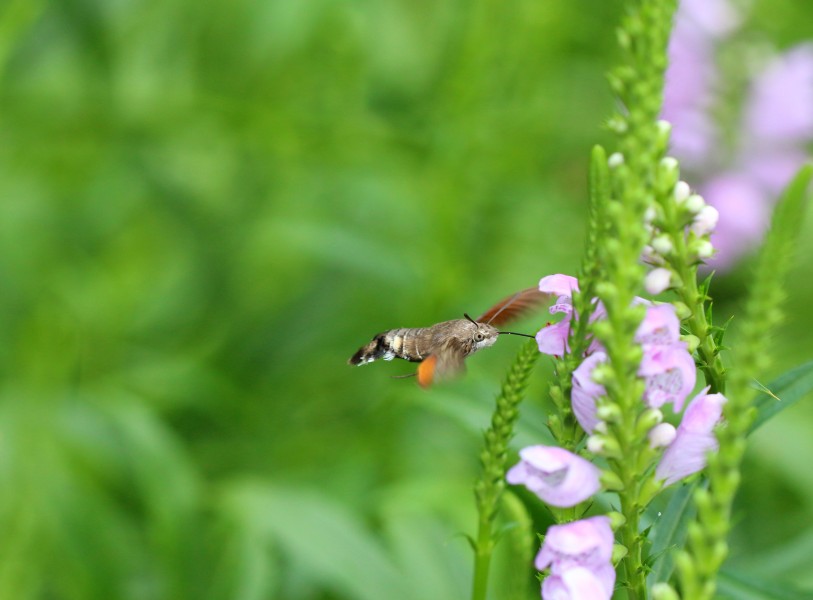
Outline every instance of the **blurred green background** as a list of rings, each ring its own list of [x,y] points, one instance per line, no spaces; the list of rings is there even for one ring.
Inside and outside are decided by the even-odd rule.
[[[594,142],[612,143],[601,126],[614,107],[603,75],[616,57],[614,30],[623,9],[621,2],[516,0],[355,0],[215,0],[204,4],[187,0],[6,0],[0,4],[0,573],[0,599],[78,599],[452,599],[468,595],[471,561],[463,533],[475,532],[472,491],[480,441],[501,377],[522,341],[511,338],[470,359],[467,378],[426,392],[391,375],[412,372],[407,362],[349,368],[345,360],[377,331],[477,314],[497,300],[554,272],[574,272],[582,254],[587,158]],[[808,400],[781,415],[753,437],[739,500],[731,566],[813,587],[813,408]],[[812,220],[791,283],[789,319],[772,346],[776,374],[813,358]],[[761,0],[753,8],[749,26],[782,48],[813,35],[807,1]],[[542,442],[548,362],[542,358],[535,377],[516,444]],[[496,598],[539,597],[532,575],[496,564]],[[746,269],[717,280],[719,314],[735,313],[748,278]],[[533,333],[547,317],[537,314],[514,328]],[[547,516],[528,501],[540,529]]]

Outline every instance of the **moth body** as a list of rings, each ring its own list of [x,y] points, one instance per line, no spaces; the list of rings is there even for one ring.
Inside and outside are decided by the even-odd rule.
[[[362,365],[379,359],[388,360],[399,358],[414,362],[421,362],[429,356],[444,351],[453,351],[465,358],[480,349],[495,344],[499,330],[485,323],[474,323],[465,319],[456,319],[439,323],[429,327],[393,329],[377,334],[369,343],[358,350],[348,362],[352,365]]]

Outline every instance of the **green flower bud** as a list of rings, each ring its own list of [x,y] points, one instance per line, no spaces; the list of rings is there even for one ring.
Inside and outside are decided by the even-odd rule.
[[[654,585],[651,590],[653,600],[680,600],[680,598],[676,591],[668,583],[660,582]]]
[[[612,491],[620,491],[624,489],[624,485],[619,476],[615,473],[611,471],[603,471],[598,479],[605,490]]]

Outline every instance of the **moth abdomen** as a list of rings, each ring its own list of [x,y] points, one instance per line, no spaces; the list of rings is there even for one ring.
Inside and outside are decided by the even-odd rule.
[[[368,363],[379,359],[388,360],[395,358],[400,358],[415,362],[423,359],[417,351],[417,346],[414,342],[414,335],[417,330],[409,329],[399,329],[388,331],[378,334],[366,345],[360,348],[348,361],[350,365],[359,365]]]

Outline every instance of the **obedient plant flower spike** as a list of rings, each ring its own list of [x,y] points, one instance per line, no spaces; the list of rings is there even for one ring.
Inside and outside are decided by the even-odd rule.
[[[520,351],[502,386],[490,427],[484,434],[484,447],[481,455],[482,471],[481,478],[475,483],[475,497],[479,518],[477,539],[471,540],[475,555],[472,595],[472,600],[484,600],[486,596],[488,577],[491,557],[495,542],[492,527],[505,485],[508,444],[514,433],[513,428],[519,415],[518,407],[523,398],[532,369],[540,355],[535,342],[529,341]]]
[[[647,283],[654,287],[665,278],[662,269],[671,271],[673,279],[681,283],[673,288],[689,313],[684,320],[689,332],[698,339],[699,364],[712,393],[725,392],[725,370],[720,354],[720,349],[713,334],[713,326],[707,318],[707,305],[708,299],[706,286],[698,286],[697,280],[698,252],[694,232],[687,237],[686,228],[695,216],[710,208],[703,205],[702,198],[694,194],[686,196],[685,183],[679,180],[678,166],[661,163],[656,198],[663,217],[658,224],[661,231],[660,237],[666,236],[670,242],[670,252],[660,254],[666,265],[654,270],[649,274]],[[694,254],[691,245],[695,241]],[[713,214],[709,213],[708,218],[713,218]]]
[[[619,495],[624,522],[617,533],[628,552],[622,561],[622,578],[629,600],[646,599],[646,575],[643,563],[643,539],[638,527],[642,509],[641,488],[645,479],[642,467],[654,451],[650,446],[647,433],[635,426],[646,406],[641,402],[644,392],[643,382],[637,377],[643,351],[635,341],[636,331],[644,316],[644,308],[634,302],[643,284],[645,272],[638,259],[651,236],[652,207],[655,193],[653,185],[668,142],[668,129],[656,121],[661,108],[667,44],[676,2],[672,0],[640,0],[634,3],[619,32],[619,42],[625,57],[623,65],[609,73],[611,85],[627,110],[611,119],[610,126],[618,135],[618,149],[623,160],[615,160],[610,173],[613,200],[605,210],[609,231],[598,252],[607,273],[595,290],[607,313],[606,320],[593,324],[594,333],[605,348],[609,373],[603,380],[607,395],[598,401],[598,409],[617,407],[618,418],[606,423],[607,430],[593,447],[604,447],[620,453],[620,458],[607,456],[608,465],[624,486]]]
[[[720,451],[709,455],[708,470],[709,486],[707,490],[699,489],[695,494],[696,518],[688,527],[687,547],[675,557],[682,599],[708,600],[714,596],[716,575],[728,552],[726,536],[730,528],[732,504],[740,481],[740,467],[744,450],[744,441],[755,415],[750,381],[761,377],[769,365],[771,353],[765,342],[782,318],[781,305],[784,298],[784,281],[790,266],[792,251],[798,241],[805,205],[809,198],[807,188],[813,176],[813,166],[806,166],[799,173],[788,188],[774,211],[771,227],[759,256],[743,317],[738,321],[742,328],[737,350],[738,368],[732,371],[727,398],[723,411],[726,426],[718,428],[716,433]]]

